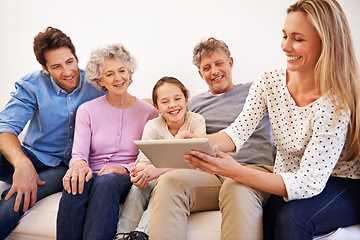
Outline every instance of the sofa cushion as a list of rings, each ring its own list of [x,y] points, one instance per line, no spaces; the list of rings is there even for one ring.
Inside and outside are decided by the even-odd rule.
[[[56,237],[56,220],[59,201],[61,197],[61,193],[59,192],[41,200],[34,205],[21,219],[18,225],[7,239],[8,240],[23,240],[27,239],[32,240],[54,240]],[[218,211],[208,211],[206,212],[199,212],[191,214],[188,221],[188,240],[195,240],[206,239],[209,240],[220,240],[221,218],[221,213]],[[360,239],[360,224],[344,228],[340,228],[329,234],[323,236],[315,237],[316,240],[356,240]],[[0,182],[0,193],[10,186],[3,182]]]
[[[191,214],[188,220],[188,231],[187,233],[188,239],[195,239],[218,240],[220,239],[221,223],[221,215],[220,211],[209,211],[205,212],[201,212],[191,213]]]

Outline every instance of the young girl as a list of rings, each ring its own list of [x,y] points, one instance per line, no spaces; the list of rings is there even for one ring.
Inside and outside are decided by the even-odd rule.
[[[181,82],[175,78],[171,77],[163,77],[155,84],[152,95],[152,99],[155,107],[161,115],[158,117],[146,123],[144,130],[142,140],[173,139],[179,131],[188,131],[196,135],[201,134],[205,134],[205,119],[200,115],[187,110],[187,105],[189,96],[189,92]],[[151,193],[159,176],[173,169],[167,168],[156,168],[142,152],[140,152],[134,167],[131,170],[131,181],[133,185],[123,207],[123,210],[120,216],[118,224],[118,233],[115,239],[147,239],[148,227],[150,220],[150,215],[152,206],[152,202],[150,198]]]

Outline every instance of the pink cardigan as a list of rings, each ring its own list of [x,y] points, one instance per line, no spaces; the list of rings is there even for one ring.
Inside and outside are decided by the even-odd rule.
[[[72,156],[69,165],[70,167],[75,161],[82,160],[87,161],[89,166],[93,171],[97,172],[105,165],[122,165],[129,170],[133,166],[139,152],[138,148],[133,141],[141,139],[144,127],[147,121],[158,116],[156,109],[149,104],[137,98],[135,103],[132,107],[125,109],[118,109],[109,104],[104,95],[91,101],[84,103],[78,108],[76,117],[74,141]]]

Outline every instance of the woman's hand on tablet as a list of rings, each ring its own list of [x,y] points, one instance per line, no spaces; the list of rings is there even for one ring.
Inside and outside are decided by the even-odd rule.
[[[217,145],[213,147],[217,156],[215,157],[209,155],[198,151],[192,151],[190,155],[185,155],[185,159],[190,165],[203,170],[210,173],[232,178],[234,173],[236,174],[236,169],[241,165],[236,162],[232,157],[225,153],[219,150]]]

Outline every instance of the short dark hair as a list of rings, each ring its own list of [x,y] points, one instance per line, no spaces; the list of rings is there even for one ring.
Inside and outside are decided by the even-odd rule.
[[[40,64],[46,68],[46,60],[44,56],[44,53],[49,50],[53,50],[57,49],[61,47],[68,47],[76,59],[78,61],[77,57],[75,53],[75,48],[70,38],[60,30],[49,26],[50,27],[47,27],[45,31],[37,33],[39,34],[34,37],[33,49],[37,60]]]
[[[170,77],[166,76],[158,80],[158,81],[155,85],[152,92],[152,98],[154,106],[158,106],[157,103],[158,96],[157,93],[157,89],[166,83],[175,85],[180,88],[186,99],[190,98],[189,97],[189,93],[188,89],[184,86],[182,82],[181,82],[177,79],[174,77]]]

